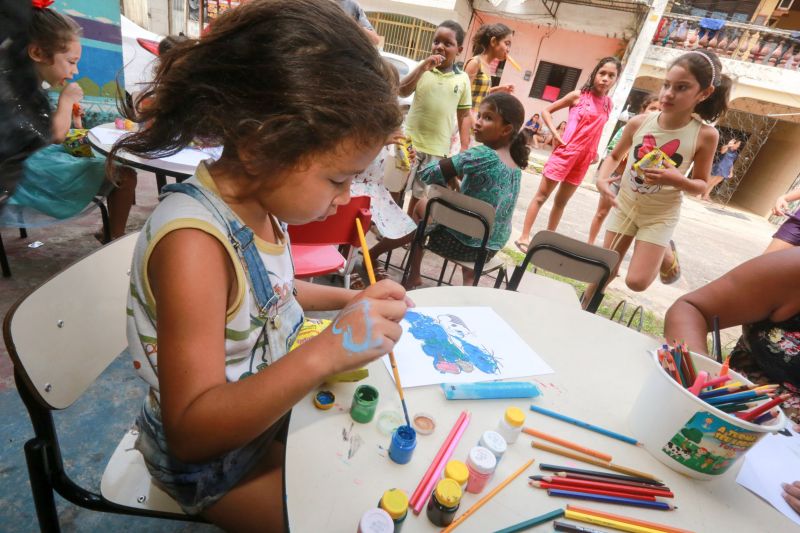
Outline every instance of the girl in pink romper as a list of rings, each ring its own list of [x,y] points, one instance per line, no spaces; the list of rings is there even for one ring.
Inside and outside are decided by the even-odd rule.
[[[583,87],[579,90],[572,91],[543,110],[542,117],[546,125],[553,131],[555,148],[542,171],[544,177],[541,181],[537,192],[528,207],[521,236],[515,243],[521,251],[526,252],[530,239],[530,232],[541,208],[555,189],[558,188],[550,214],[547,229],[552,231],[556,230],[566,205],[583,179],[590,165],[597,160],[597,147],[612,106],[611,100],[607,95],[619,76],[622,66],[616,57],[606,57],[597,64]],[[566,129],[562,138],[553,126],[552,113],[567,106],[570,110]]]

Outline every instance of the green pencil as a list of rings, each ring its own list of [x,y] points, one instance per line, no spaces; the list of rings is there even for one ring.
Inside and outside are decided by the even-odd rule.
[[[500,530],[495,531],[494,533],[513,533],[525,530],[541,524],[564,516],[565,511],[562,509],[558,509],[553,511],[513,525]]]

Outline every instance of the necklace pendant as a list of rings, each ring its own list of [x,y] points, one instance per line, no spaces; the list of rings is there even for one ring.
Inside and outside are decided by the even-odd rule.
[[[281,320],[280,316],[276,314],[276,315],[269,318],[270,326],[275,330],[279,329],[281,325]]]

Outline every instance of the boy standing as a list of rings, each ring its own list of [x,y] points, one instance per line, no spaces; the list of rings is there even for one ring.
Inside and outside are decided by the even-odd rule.
[[[414,93],[414,98],[406,122],[406,131],[416,152],[416,162],[412,170],[412,198],[409,204],[409,214],[411,214],[419,198],[423,197],[424,185],[416,179],[417,169],[423,168],[448,156],[450,151],[450,142],[454,113],[457,121],[462,152],[470,147],[470,117],[471,101],[470,82],[468,76],[455,65],[455,58],[463,51],[464,30],[456,21],[447,20],[440,24],[434,36],[431,56],[421,63],[400,82],[399,94],[404,97]]]

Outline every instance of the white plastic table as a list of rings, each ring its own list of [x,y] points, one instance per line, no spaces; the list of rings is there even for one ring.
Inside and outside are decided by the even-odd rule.
[[[439,386],[408,389],[404,392],[410,413],[427,412],[435,416],[438,426],[432,435],[418,437],[418,444],[410,464],[396,465],[388,457],[389,438],[378,433],[376,416],[387,410],[403,412],[392,381],[381,360],[369,365],[370,376],[357,384],[325,385],[336,394],[336,404],[330,411],[318,411],[312,404],[312,394],[292,410],[286,458],[286,492],[289,521],[293,531],[355,532],[362,513],[376,504],[384,491],[396,486],[411,495],[462,410],[471,410],[472,420],[452,458],[463,460],[483,431],[495,428],[506,407],[514,405],[526,412],[526,425],[611,454],[614,462],[659,476],[675,493],[678,510],[668,512],[548,497],[545,491],[528,487],[528,476],[542,473],[536,465],[541,462],[593,469],[597,468],[531,448],[531,438],[524,434],[509,449],[482,495],[465,494],[457,516],[533,456],[537,462],[460,526],[457,531],[487,532],[499,529],[572,503],[701,532],[795,532],[792,522],[734,482],[740,464],[716,481],[695,481],[672,471],[641,449],[529,411],[529,400],[446,401]],[[492,306],[556,372],[532,379],[543,391],[535,403],[629,435],[627,416],[651,363],[645,355],[658,341],[595,315],[563,305],[553,305],[541,297],[494,289],[467,287],[438,287],[414,291],[409,294],[419,306]],[[377,387],[381,394],[375,420],[365,425],[354,423],[348,413],[354,389],[363,382]],[[424,509],[418,517],[410,513],[403,526],[403,533],[438,530],[428,521]],[[551,531],[551,523],[535,530]]]
[[[117,153],[116,158],[126,165],[142,170],[155,173],[159,194],[166,181],[166,177],[173,177],[179,182],[192,176],[200,162],[214,157],[214,152],[192,148],[187,148],[171,156],[157,159],[147,159],[122,151]],[[114,123],[105,123],[89,130],[88,139],[91,147],[102,156],[107,156],[111,150],[115,141],[129,132],[116,129]]]

